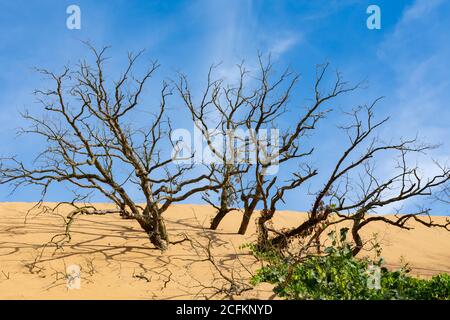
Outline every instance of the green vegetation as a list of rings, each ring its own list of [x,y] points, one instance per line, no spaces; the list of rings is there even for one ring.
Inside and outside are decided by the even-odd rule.
[[[439,299],[450,300],[450,274],[437,275],[428,280],[416,278],[408,275],[409,270],[405,267],[395,271],[390,271],[383,266],[383,259],[379,258],[380,250],[375,261],[368,258],[358,259],[353,256],[350,244],[345,242],[347,229],[341,229],[339,242],[336,238],[335,231],[328,234],[332,240],[332,245],[326,248],[323,255],[311,255],[302,260],[287,258],[273,250],[263,252],[259,252],[252,248],[256,256],[264,262],[264,266],[259,270],[253,278],[253,283],[268,282],[276,285],[274,291],[281,297],[288,299],[418,299]],[[376,270],[377,274],[372,271]]]

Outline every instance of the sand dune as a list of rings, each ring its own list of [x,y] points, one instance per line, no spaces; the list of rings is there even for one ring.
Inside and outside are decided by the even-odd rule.
[[[240,248],[242,244],[248,243],[254,239],[255,228],[253,222],[246,236],[235,235],[241,214],[236,212],[227,216],[217,232],[205,229],[214,213],[212,207],[197,205],[177,205],[170,209],[165,216],[173,241],[189,238],[195,242],[186,241],[172,246],[164,253],[154,249],[135,221],[120,219],[117,215],[94,216],[80,216],[73,225],[71,242],[58,250],[53,246],[42,247],[54,236],[64,231],[62,218],[58,216],[30,214],[24,224],[25,212],[32,205],[24,203],[1,203],[0,208],[0,299],[202,299],[212,294],[223,285],[217,271],[209,261],[205,261],[206,254],[197,243],[206,244],[211,239],[216,263],[226,274],[247,278],[258,265],[247,249]],[[450,232],[437,229],[428,229],[420,225],[414,225],[414,230],[407,231],[380,224],[373,224],[365,233],[367,238],[376,232],[383,247],[383,255],[389,267],[396,268],[404,261],[409,262],[415,274],[427,276],[441,272],[450,272]],[[294,226],[305,217],[303,213],[279,211],[274,222],[276,227]],[[65,269],[72,264],[81,267],[81,289],[68,289]],[[272,294],[270,285],[260,285],[254,290],[245,293],[242,298],[269,298]],[[446,218],[436,217],[440,221]]]

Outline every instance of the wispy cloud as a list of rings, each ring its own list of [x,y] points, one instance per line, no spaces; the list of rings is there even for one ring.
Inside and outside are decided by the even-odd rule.
[[[430,1],[419,0],[406,10],[391,34],[387,36],[379,51],[379,57],[394,70],[396,91],[394,98],[396,106],[395,115],[398,124],[408,131],[418,131],[421,135],[444,141],[450,134],[450,129],[445,121],[450,115],[449,103],[450,99],[450,83],[448,75],[450,68],[450,43],[442,40],[445,35],[442,31],[450,28],[450,24],[445,16],[444,5],[448,9],[449,5],[440,0]],[[436,117],[436,112],[440,112],[440,117]]]
[[[209,27],[207,36],[203,46],[202,59],[203,65],[201,69],[205,70],[213,63],[221,63],[216,71],[218,76],[225,78],[228,82],[233,82],[238,80],[239,73],[236,64],[240,62],[245,62],[246,68],[251,69],[258,67],[257,56],[258,52],[266,55],[270,54],[273,60],[279,59],[296,45],[302,41],[303,35],[297,30],[292,30],[287,27],[283,28],[273,29],[266,26],[259,15],[260,10],[253,1],[216,1],[208,2],[205,7],[205,2],[200,1],[197,4],[202,6],[202,10],[206,12]],[[199,75],[200,78],[205,75]]]
[[[450,43],[445,40],[446,35],[444,30],[450,30],[450,24],[445,14],[449,11],[449,3],[439,0],[417,0],[405,10],[391,33],[386,36],[378,51],[378,57],[393,70],[394,77],[393,81],[394,87],[390,101],[396,108],[389,111],[392,115],[391,126],[386,135],[391,136],[400,133],[413,137],[417,134],[420,140],[429,143],[440,143],[441,147],[429,151],[427,156],[417,155],[414,159],[410,159],[412,165],[416,163],[421,169],[422,177],[429,177],[437,174],[439,169],[434,160],[446,165],[450,165],[450,144],[448,140],[450,133],[448,122],[450,118],[450,83],[448,70],[450,70]],[[393,159],[384,159],[385,174],[390,175],[394,169],[392,163]],[[387,213],[394,208],[387,207],[382,210]],[[405,206],[412,206],[415,201],[408,201]]]
[[[434,10],[443,3],[443,0],[418,0],[411,6],[406,9],[400,22],[399,25],[400,26],[404,24],[412,22],[413,20],[420,19],[424,17],[428,14]]]
[[[294,46],[299,43],[301,39],[301,35],[291,35],[280,39],[274,40],[274,42],[269,49],[269,53],[275,58],[278,58]]]

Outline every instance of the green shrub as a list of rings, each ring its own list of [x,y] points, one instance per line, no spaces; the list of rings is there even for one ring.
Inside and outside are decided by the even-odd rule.
[[[334,233],[329,234],[333,238],[332,245],[325,250],[325,255],[317,256],[312,256],[301,262],[296,262],[273,251],[260,252],[254,251],[257,256],[265,262],[265,266],[258,270],[253,279],[253,283],[268,282],[276,285],[274,291],[281,297],[289,299],[417,299],[450,299],[450,274],[444,274],[436,275],[429,280],[415,278],[408,275],[409,270],[405,268],[395,271],[390,271],[383,266],[383,260],[358,259],[353,257],[350,245],[345,240],[347,229],[341,229],[339,244],[334,237]],[[379,281],[376,286],[369,285],[373,278],[369,271],[369,266],[379,270]]]

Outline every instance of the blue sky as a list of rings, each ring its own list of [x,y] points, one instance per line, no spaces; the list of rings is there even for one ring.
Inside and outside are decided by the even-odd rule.
[[[340,100],[337,107],[345,109],[363,103],[369,103],[378,96],[386,96],[380,105],[379,116],[392,115],[393,118],[381,133],[386,138],[419,134],[422,140],[442,144],[441,148],[432,152],[431,157],[449,163],[450,111],[450,38],[450,1],[438,0],[392,1],[365,1],[361,0],[335,1],[136,1],[50,1],[0,0],[0,156],[16,154],[26,158],[34,157],[40,142],[30,137],[15,138],[16,128],[24,124],[18,115],[19,110],[37,108],[32,92],[42,84],[42,78],[33,72],[33,67],[44,67],[57,70],[67,63],[73,63],[86,54],[86,48],[79,42],[86,39],[96,46],[111,45],[111,73],[119,72],[125,61],[127,52],[146,49],[145,58],[158,59],[162,66],[160,72],[161,78],[172,77],[180,70],[187,74],[194,86],[204,83],[206,70],[211,63],[223,62],[218,72],[231,81],[235,73],[234,65],[244,59],[250,66],[255,63],[258,51],[264,54],[271,53],[277,65],[291,67],[302,75],[297,101],[306,101],[317,63],[330,62],[333,68],[339,69],[347,80],[353,82],[367,79],[368,87]],[[345,147],[345,139],[336,139],[336,130],[333,120],[340,117],[332,115],[332,119],[322,130],[317,138],[323,151],[332,157]],[[5,186],[0,186],[0,201],[30,201],[38,195],[34,189],[23,189],[11,196]],[[366,9],[371,3],[381,7],[381,30],[369,30],[366,26]],[[81,30],[66,29],[66,7],[73,3],[81,8]],[[299,189],[288,195],[283,209],[308,210],[307,200]],[[417,159],[429,175],[434,171],[430,160]],[[60,200],[66,196],[65,192],[56,190],[50,193],[49,200]],[[329,163],[329,158],[316,158],[317,165],[326,168]]]

